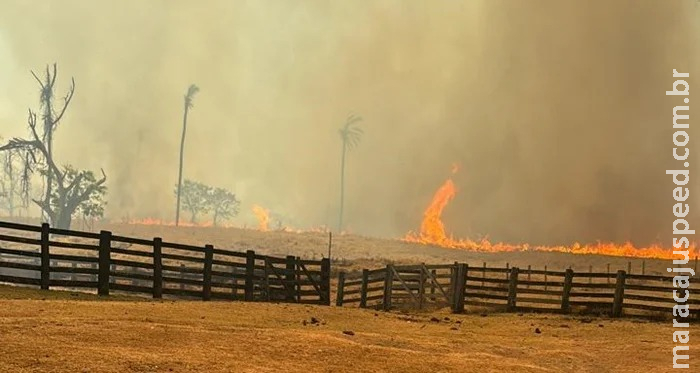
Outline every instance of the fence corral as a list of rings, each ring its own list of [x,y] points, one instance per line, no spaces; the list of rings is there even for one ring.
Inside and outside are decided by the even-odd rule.
[[[451,303],[452,291],[450,287],[452,283],[453,269],[451,265],[413,265],[399,266],[389,265],[385,268],[373,270],[363,270],[361,275],[353,277],[346,277],[345,273],[339,273],[338,291],[336,305],[341,306],[345,304],[358,303],[361,308],[380,306],[384,309],[400,306],[415,307],[420,309],[432,307],[442,307]]]
[[[281,258],[257,254],[253,251],[239,252],[220,249],[207,245],[201,247],[163,241],[160,237],[149,240],[114,235],[108,231],[93,233],[51,228],[48,224],[37,226],[0,222],[0,282],[39,286],[43,288],[95,289],[100,296],[116,292],[147,294],[155,298],[170,297],[225,300],[271,301],[330,305],[330,259],[305,260],[292,256]]]
[[[113,235],[107,231],[93,233],[51,228],[46,224],[35,226],[0,221],[0,282],[38,286],[43,289],[56,288],[96,290],[101,296],[116,292],[144,294],[155,298],[170,297],[211,300],[271,301],[330,305],[330,263],[329,259],[305,260],[292,256],[282,258],[257,254],[253,251],[238,252],[219,249],[207,244],[203,247],[167,242],[158,237],[151,240]],[[456,313],[465,312],[465,306],[490,308],[513,312],[543,312],[642,316],[670,314],[673,306],[679,303],[673,297],[684,298],[684,290],[673,286],[673,276],[632,274],[626,271],[594,273],[591,267],[588,272],[537,270],[513,267],[497,268],[454,263],[439,265],[388,265],[384,268],[364,271],[358,275],[339,274],[336,306],[356,304],[360,307],[426,309],[449,306]],[[700,315],[700,300],[691,297],[685,301],[696,321]],[[692,293],[699,288],[694,275],[688,290]]]
[[[465,306],[492,309],[508,312],[547,312],[551,313],[608,315],[612,317],[670,315],[674,304],[688,304],[693,320],[700,320],[700,299],[689,298],[684,302],[674,301],[674,295],[682,300],[686,294],[682,288],[673,287],[673,276],[630,274],[623,270],[612,273],[575,272],[571,269],[561,271],[522,269],[517,267],[497,268],[482,266],[469,266],[463,262],[450,265],[386,266],[386,268],[363,271],[361,276],[349,276],[341,271],[339,278],[336,306],[359,303],[360,307],[373,307],[386,310],[400,306],[422,309],[428,305],[441,306],[450,306],[454,313],[465,312]],[[691,278],[688,290],[692,294],[698,287]]]

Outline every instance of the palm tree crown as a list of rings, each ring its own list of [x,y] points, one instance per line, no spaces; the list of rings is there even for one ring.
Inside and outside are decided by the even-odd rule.
[[[358,145],[363,133],[363,130],[355,124],[363,120],[362,118],[351,113],[348,117],[344,126],[339,131],[341,138],[343,142],[344,150],[351,150]]]
[[[363,133],[362,129],[355,124],[363,120],[362,118],[352,113],[351,113],[346,120],[345,124],[339,131],[343,144],[341,162],[340,194],[340,204],[339,213],[338,232],[342,233],[343,223],[344,201],[345,161],[347,152],[353,149],[358,145]]]

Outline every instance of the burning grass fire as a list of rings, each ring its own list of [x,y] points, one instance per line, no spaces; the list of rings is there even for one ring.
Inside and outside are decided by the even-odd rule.
[[[300,229],[288,226],[280,226],[277,228],[270,228],[271,217],[270,210],[258,205],[253,205],[251,209],[257,221],[257,227],[252,229],[265,232],[273,230],[291,233],[328,233],[329,229],[325,226],[313,227],[306,229]],[[202,221],[194,223],[180,220],[179,227],[210,227],[227,228],[250,229],[248,226],[244,226],[233,224],[220,223],[216,224],[211,220]],[[153,218],[145,218],[143,219],[130,219],[121,222],[126,224],[141,225],[168,226],[175,226],[175,221],[169,221]],[[346,232],[341,233],[345,234]]]
[[[606,243],[586,244],[575,243],[570,246],[531,246],[527,244],[517,244],[493,243],[485,239],[478,241],[467,239],[456,239],[447,235],[441,217],[443,211],[448,204],[456,196],[456,188],[452,179],[448,178],[436,192],[424,215],[419,233],[409,232],[402,240],[409,242],[465,250],[492,252],[515,251],[530,251],[561,252],[577,254],[593,254],[630,257],[665,259],[674,259],[673,249],[655,245],[644,248],[638,248],[628,242],[623,244]],[[697,255],[694,244],[688,249],[691,256]],[[452,175],[458,171],[457,165],[452,165]]]
[[[268,231],[269,220],[269,212],[268,210],[257,205],[252,206],[252,210],[258,220],[259,224],[259,230],[264,231]]]
[[[419,232],[409,232],[400,240],[407,242],[456,249],[487,252],[507,252],[528,251],[559,252],[577,254],[592,254],[616,256],[663,259],[673,259],[673,249],[655,245],[639,248],[628,242],[621,244],[600,242],[593,244],[574,243],[568,246],[533,246],[526,244],[493,243],[487,239],[478,240],[454,238],[446,233],[445,226],[441,218],[443,211],[456,195],[456,187],[452,179],[448,177],[435,193],[431,202],[425,211]],[[265,232],[270,230],[270,211],[258,205],[252,205],[252,211],[258,222],[257,230]],[[169,222],[156,219],[129,220],[128,224],[175,226],[174,222]],[[299,233],[327,233],[328,229],[324,227],[305,229],[297,229],[289,227],[280,227],[280,231]],[[212,221],[198,223],[180,222],[179,226],[188,227],[213,227]],[[697,255],[696,245],[692,244],[689,250],[691,256]],[[451,174],[457,173],[459,168],[456,164],[452,164]],[[220,224],[219,227],[230,228],[237,226]]]

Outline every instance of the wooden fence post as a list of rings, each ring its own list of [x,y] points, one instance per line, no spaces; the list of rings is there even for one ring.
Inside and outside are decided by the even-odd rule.
[[[572,289],[574,274],[573,270],[569,268],[565,272],[564,286],[563,289],[561,305],[561,309],[563,313],[571,313],[570,300],[570,294]]]
[[[419,310],[423,308],[424,299],[425,293],[425,286],[426,274],[425,263],[421,263],[421,267],[419,277],[418,291],[419,295]]]
[[[320,286],[322,294],[322,299],[324,305],[330,306],[331,302],[330,295],[331,288],[330,283],[330,277],[331,267],[329,258],[323,258],[321,261],[321,282]]]
[[[202,297],[204,301],[211,301],[211,284],[212,276],[213,254],[213,246],[208,243],[205,247],[205,258],[203,272],[203,286]]]
[[[362,279],[360,297],[360,308],[366,308],[367,304],[367,296],[369,277],[369,270],[367,269],[363,269],[362,274]]]
[[[467,282],[467,278],[469,275],[469,268],[468,264],[465,263],[464,268],[464,281],[462,295],[462,300],[460,300],[462,309],[464,309],[464,302],[466,301],[467,293],[467,288],[466,290]]]
[[[346,273],[341,271],[338,275],[338,281],[336,299],[336,306],[340,308],[343,304],[344,292],[345,274]]]
[[[517,293],[517,289],[519,269],[518,267],[512,267],[510,271],[508,295],[507,306],[508,311],[515,311],[516,307]]]
[[[450,280],[447,287],[447,292],[451,298],[454,293],[454,286],[457,273],[456,273],[459,262],[456,261],[452,264],[454,265],[450,267]],[[449,301],[452,302],[452,300]]]
[[[431,293],[430,299],[433,301],[437,300],[436,299],[435,295],[436,287],[433,281],[431,281],[430,286],[430,295]],[[434,268],[433,270],[431,270],[432,279],[437,279],[437,272]]]
[[[154,266],[153,275],[153,298],[158,299],[162,298],[163,283],[162,276],[162,240],[159,236],[153,239],[153,262]]]
[[[286,299],[289,302],[294,302],[298,297],[299,291],[301,290],[296,279],[296,269],[297,265],[296,261],[296,257],[292,255],[288,255],[286,258],[285,275],[285,281],[284,288],[287,294]]]
[[[50,244],[50,227],[48,223],[43,223],[41,226],[41,289],[45,290],[49,290],[50,278],[50,255],[49,250]]]
[[[527,280],[529,283],[531,280],[531,265],[528,265],[528,269]],[[529,289],[530,286],[528,282],[528,285],[525,287]]]
[[[301,266],[300,264],[301,258],[297,256],[298,257],[295,257],[296,262],[295,274],[294,279],[297,286],[298,291],[296,295],[296,299],[297,303],[301,303],[301,287],[302,289],[301,283],[303,275],[301,270]]]
[[[383,302],[383,307],[384,311],[390,310],[391,306],[393,279],[394,278],[392,265],[387,263],[385,271],[384,287]]]
[[[180,268],[179,266],[180,271],[179,274],[179,278],[183,280],[186,278],[186,274],[187,274],[185,271],[186,266],[184,263],[180,263]],[[179,288],[181,289],[179,290],[184,290],[185,288],[185,284],[184,282],[180,282]]]
[[[448,283],[447,286],[448,302],[449,302],[451,306],[451,308],[454,303],[454,290],[455,292],[454,286],[456,283],[457,276],[458,262],[455,262],[453,266],[450,267],[450,278]]]
[[[99,251],[98,282],[98,295],[105,296],[109,295],[110,262],[111,250],[111,240],[112,232],[103,230],[100,232]]]
[[[270,270],[272,266],[269,256],[265,255],[264,264],[264,281],[265,297],[266,301],[270,301],[271,299],[270,282]]]
[[[624,297],[624,293],[626,274],[625,270],[619,270],[617,273],[613,307],[612,310],[612,317],[618,317],[622,316]]]
[[[246,250],[246,262],[245,293],[244,297],[245,301],[253,301],[254,284],[255,268],[255,252],[252,250]]]
[[[466,279],[468,272],[468,265],[465,263],[459,263],[455,271],[457,275],[453,277],[455,282],[453,287],[452,302],[452,313],[464,313]]]

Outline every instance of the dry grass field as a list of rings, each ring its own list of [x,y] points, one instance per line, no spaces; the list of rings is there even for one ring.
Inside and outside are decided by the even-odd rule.
[[[517,266],[525,270],[529,265],[533,269],[563,270],[570,267],[576,272],[590,271],[601,272],[622,270],[627,270],[631,264],[632,273],[639,274],[645,269],[645,274],[668,275],[666,268],[673,266],[671,260],[598,255],[585,255],[560,252],[527,251],[513,252],[481,252],[412,243],[396,239],[377,238],[349,234],[332,236],[333,271],[341,270],[348,271],[382,267],[389,263],[414,264],[420,263],[445,264],[457,261],[467,263],[471,266],[481,267],[485,263],[490,267]],[[218,248],[240,251],[252,249],[261,254],[286,256],[290,255],[317,259],[328,256],[329,235],[325,233],[315,231],[293,232],[274,230],[264,232],[254,229],[214,227],[203,227],[114,223],[95,224],[90,230],[76,221],[71,229],[97,232],[101,229],[112,231],[116,235],[148,239],[160,236],[165,241],[203,246],[210,243]],[[40,224],[34,219],[12,220],[27,224]],[[6,230],[5,234],[17,235],[23,232]]]
[[[47,292],[0,286],[0,372],[9,372],[411,372],[612,372],[671,371],[671,326],[667,323],[538,315],[492,314],[452,315],[446,311],[421,314],[386,313],[360,309],[282,304],[169,301],[155,301],[114,297],[99,300],[96,296],[53,291]],[[690,359],[698,359],[696,343]],[[700,327],[695,326],[691,334],[700,334]]]
[[[546,264],[550,270],[560,270],[571,267],[575,271],[589,271],[592,266],[594,272],[605,272],[609,263],[611,272],[621,269],[627,270],[630,261],[633,273],[640,273],[644,261],[646,274],[667,274],[666,269],[670,264],[671,260],[663,260],[617,257],[601,255],[582,255],[554,252],[476,252],[410,243],[397,240],[367,237],[355,235],[338,235],[332,237],[332,253],[335,269],[343,269],[347,270],[380,267],[389,262],[402,263],[450,263],[455,261],[464,262],[476,266],[482,266],[485,261],[488,266],[518,266],[523,269],[530,265],[535,269],[542,269]],[[300,233],[277,231],[262,232],[254,229],[203,227],[181,227],[150,225],[122,224],[113,223],[94,228],[113,231],[117,235],[145,238],[161,237],[166,241],[200,245],[211,244],[217,247],[235,250],[245,250],[252,249],[263,254],[288,255],[319,258],[328,254],[328,233],[308,232]]]

